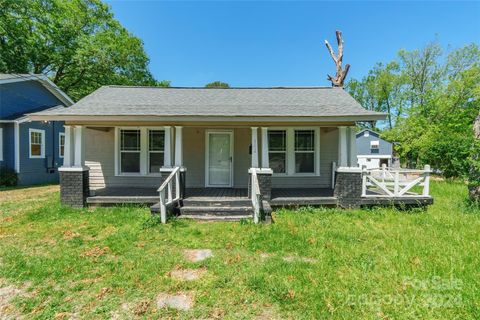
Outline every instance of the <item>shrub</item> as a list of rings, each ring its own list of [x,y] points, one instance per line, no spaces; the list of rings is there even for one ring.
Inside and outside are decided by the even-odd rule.
[[[17,173],[13,170],[5,167],[0,167],[0,186],[16,186],[18,181]]]

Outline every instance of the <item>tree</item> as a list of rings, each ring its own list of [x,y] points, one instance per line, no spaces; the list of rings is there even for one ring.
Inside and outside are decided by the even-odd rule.
[[[210,83],[209,83],[205,85],[205,88],[221,88],[225,89],[226,88],[230,88],[229,84],[224,82],[219,81],[215,81]]]
[[[338,53],[336,56],[331,46],[327,40],[325,40],[325,44],[336,66],[336,76],[334,77],[327,75],[327,79],[331,82],[333,87],[343,87],[345,79],[348,73],[350,66],[349,64],[346,64],[344,69],[342,69],[343,53],[343,42],[342,35],[341,31],[337,30],[336,33],[336,37],[338,48]]]
[[[0,72],[9,73],[42,73],[47,75],[63,90],[75,100],[87,95],[102,85],[116,84],[125,85],[166,85],[166,82],[156,82],[148,69],[149,60],[144,50],[142,41],[130,33],[115,20],[108,6],[99,0],[74,0],[70,1],[54,0],[0,0],[0,68]]]

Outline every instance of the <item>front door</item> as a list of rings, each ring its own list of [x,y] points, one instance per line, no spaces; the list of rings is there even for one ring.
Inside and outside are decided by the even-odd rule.
[[[233,131],[207,131],[206,142],[206,187],[232,187],[233,149]]]

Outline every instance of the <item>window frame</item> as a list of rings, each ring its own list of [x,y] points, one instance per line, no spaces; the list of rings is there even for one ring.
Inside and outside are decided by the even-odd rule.
[[[379,150],[380,148],[380,141],[378,140],[371,140],[370,143],[370,149],[373,150]]]
[[[273,173],[273,177],[299,177],[320,176],[320,127],[304,126],[306,127],[269,127],[268,131],[282,130],[286,131],[286,173]],[[309,130],[314,131],[314,172],[310,173],[299,173],[295,172],[295,131],[307,131]],[[270,150],[267,151],[270,153]]]
[[[294,144],[293,148],[294,156],[293,154],[294,164],[294,174],[314,174],[317,172],[316,161],[316,150],[315,146],[316,142],[317,139],[316,134],[314,129],[295,129],[293,134],[294,136]],[[312,131],[313,133],[313,150],[296,150],[296,143],[295,139],[296,137],[296,133],[299,131]],[[314,168],[313,172],[296,172],[296,155],[299,154],[313,154],[314,156],[313,160],[314,164]]]
[[[45,130],[39,129],[29,128],[29,158],[32,159],[44,159],[45,157]],[[40,153],[40,155],[32,155],[32,133],[37,133],[41,134]]]
[[[152,126],[153,127],[126,126],[120,127],[115,127],[115,161],[115,176],[145,176],[160,177],[162,173],[149,173],[149,131],[153,130],[158,131],[164,131],[164,139],[165,137],[165,128]],[[130,151],[133,152],[140,152],[140,172],[121,172],[121,152],[129,152],[127,151],[121,151],[121,130],[140,130],[140,151]],[[165,153],[165,142],[163,152]]]
[[[58,147],[58,154],[59,158],[63,159],[64,158],[64,154],[62,155],[61,151],[62,143],[61,145],[62,138],[62,136],[64,140],[63,143],[64,153],[65,151],[65,134],[64,132],[60,132],[59,134]]]

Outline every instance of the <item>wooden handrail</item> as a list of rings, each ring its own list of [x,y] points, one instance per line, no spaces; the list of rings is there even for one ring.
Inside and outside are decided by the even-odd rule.
[[[254,223],[258,223],[260,219],[262,196],[260,190],[257,173],[255,169],[254,168],[251,172],[251,197],[252,205],[254,213]]]
[[[161,222],[166,224],[166,218],[167,206],[175,202],[180,200],[180,191],[181,187],[180,182],[180,167],[176,166],[158,189],[159,195],[159,202],[161,217]],[[173,185],[173,180],[175,177],[175,197],[173,197],[173,191],[172,193]]]

